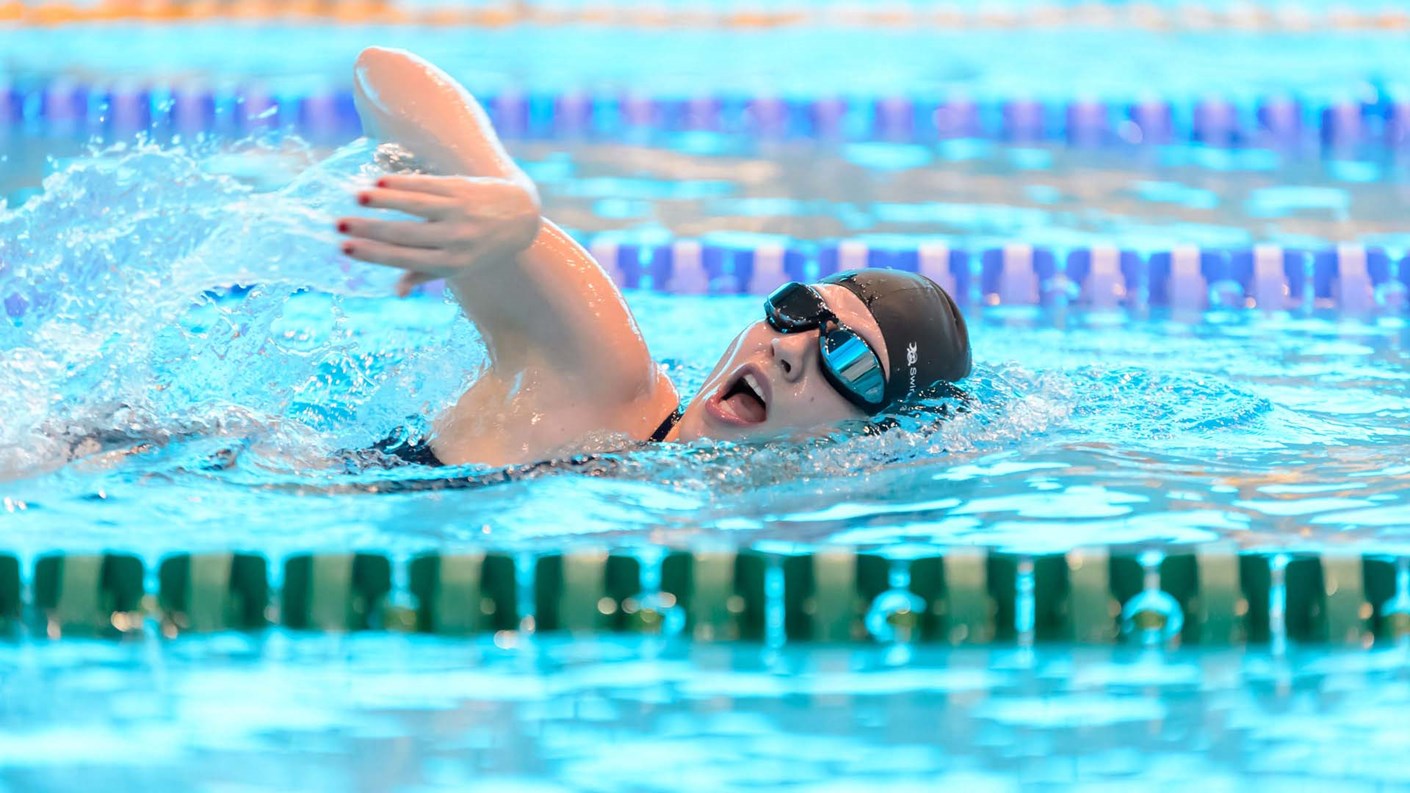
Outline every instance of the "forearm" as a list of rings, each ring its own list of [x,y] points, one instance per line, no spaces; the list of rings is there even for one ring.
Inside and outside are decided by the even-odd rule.
[[[362,196],[363,204],[416,214],[430,223],[344,221],[349,234],[370,238],[349,243],[348,255],[413,271],[405,278],[445,277],[457,301],[485,339],[493,370],[507,381],[535,367],[553,371],[558,381],[599,393],[599,399],[634,393],[655,382],[657,372],[623,297],[591,255],[560,229],[540,217],[538,199],[529,180],[506,153],[478,103],[448,75],[420,58],[401,51],[369,48],[357,60],[355,100],[367,132],[381,140],[404,145],[439,177],[391,177]],[[395,188],[420,185],[425,192],[415,196]]]
[[[493,329],[485,335],[493,365],[507,372],[544,362],[568,373],[591,362],[595,382],[631,381],[636,373],[655,370],[634,320],[619,290],[590,254],[558,227],[545,219],[531,246],[510,266],[490,266],[447,279],[453,295],[469,317],[480,327]]]
[[[354,69],[355,103],[366,133],[379,140],[403,145],[436,174],[504,178],[512,181],[536,195],[535,187],[505,151],[480,104],[449,75],[423,59],[405,51],[372,47],[361,52]]]

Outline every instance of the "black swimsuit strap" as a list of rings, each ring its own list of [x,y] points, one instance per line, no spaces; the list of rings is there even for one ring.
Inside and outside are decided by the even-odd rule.
[[[681,419],[683,415],[683,409],[679,405],[658,427],[649,438],[649,442],[662,442],[670,432],[678,423]]]
[[[431,447],[428,439],[422,438],[410,441],[405,437],[408,433],[405,427],[394,430],[390,436],[374,444],[370,449],[384,455],[397,458],[408,463],[432,467],[441,467],[445,464],[437,457]],[[683,408],[678,406],[656,429],[649,438],[649,442],[662,442],[683,417]],[[509,469],[502,473],[506,481],[511,477],[510,470],[520,474],[533,471],[543,467],[554,467],[563,464],[562,460],[550,460]],[[591,459],[591,455],[583,458],[583,460]]]

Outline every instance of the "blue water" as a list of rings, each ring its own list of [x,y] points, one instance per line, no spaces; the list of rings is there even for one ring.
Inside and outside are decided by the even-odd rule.
[[[484,361],[474,332],[441,297],[388,298],[392,274],[338,258],[330,219],[350,211],[348,191],[385,170],[365,143],[330,152],[291,140],[77,152],[70,143],[10,137],[0,161],[0,303],[0,548],[29,567],[41,552],[123,550],[153,565],[169,552],[242,549],[270,558],[314,550],[407,554],[489,548],[540,551],[650,544],[801,552],[827,544],[912,555],[971,545],[1042,554],[1088,547],[1352,552],[1398,558],[1410,551],[1410,336],[1403,315],[1383,305],[1368,316],[1218,311],[1199,316],[971,307],[974,409],[942,424],[869,438],[843,432],[799,444],[674,446],[614,455],[609,476],[562,471],[481,489],[385,494],[386,482],[435,475],[414,469],[350,470],[340,456],[448,403]],[[0,649],[0,788],[233,789],[739,790],[1124,789],[1194,790],[1410,790],[1405,764],[1406,660],[1404,646],[1242,648],[783,646],[517,634],[458,639],[397,635],[224,634],[164,641],[153,619],[120,642],[41,638],[63,627],[33,612]],[[979,143],[760,148],[699,136],[647,143],[520,144],[516,151],[543,187],[549,214],[579,232],[646,241],[740,233],[808,241],[939,233],[970,247],[1018,238],[1054,246],[1370,242],[1404,252],[1404,162],[1387,152],[1346,162],[1270,152],[1180,149],[1097,155]],[[182,29],[0,30],[5,70],[21,81],[60,72],[236,79],[258,74],[292,90],[339,83],[361,42],[415,44],[482,89],[499,87],[855,93],[962,89],[984,95],[1066,96],[1073,85],[1109,99],[1148,89],[1190,99],[1215,86],[1237,98],[1293,87],[1313,99],[1391,90],[1405,72],[1403,37],[1372,34],[1265,36],[1052,31],[852,34],[804,29],[774,36],[560,31],[442,31],[201,26]],[[628,294],[653,351],[689,393],[760,303],[757,297],[681,297]]]
[[[506,650],[490,643],[384,636],[316,637],[277,634],[262,638],[231,636],[170,642],[156,655],[143,643],[117,645],[70,641],[20,649],[0,645],[0,783],[17,790],[85,789],[94,777],[124,789],[591,791],[776,790],[796,791],[925,790],[954,785],[982,791],[1108,789],[1283,791],[1320,788],[1381,793],[1409,789],[1403,712],[1410,699],[1405,651],[1306,650],[1282,659],[1254,649],[1156,653],[1110,648],[956,649],[815,648],[769,652],[742,645],[670,645],[651,640],[543,640]]]
[[[683,238],[750,247],[766,241],[787,245],[850,239],[903,248],[934,238],[973,251],[1023,241],[1058,253],[1103,243],[1142,252],[1165,251],[1180,243],[1237,250],[1268,242],[1291,248],[1322,249],[1343,241],[1383,247],[1396,259],[1410,249],[1403,220],[1410,207],[1405,187],[1410,178],[1410,158],[1382,149],[1343,159],[1319,157],[1315,151],[1228,150],[1186,145],[1147,149],[1075,150],[1059,144],[1018,145],[976,140],[917,143],[758,142],[724,134],[688,133],[635,142],[511,140],[509,149],[542,188],[550,215],[583,238],[645,244],[666,243]],[[293,138],[274,139],[265,145],[196,143],[195,170],[227,175],[260,194],[278,190],[331,151]],[[44,176],[90,159],[92,150],[76,139],[12,132],[0,164],[0,195],[14,208],[38,193]],[[102,161],[116,161],[124,152],[108,150]]]
[[[781,243],[854,239],[903,248],[933,237],[972,251],[1021,241],[1063,252],[1100,243],[1148,253],[1186,244],[1215,248],[1247,248],[1260,243],[1319,249],[1342,241],[1384,246],[1397,255],[1410,248],[1405,229],[1410,158],[1384,151],[1359,159],[1324,159],[1310,152],[1172,146],[1140,151],[1078,151],[1059,145],[1017,145],[971,139],[924,144],[877,142],[843,144],[746,142],[719,135],[670,136],[651,145],[515,142],[513,151],[549,197],[548,211],[579,232],[628,242],[657,243],[683,237],[749,245],[765,239]]]
[[[651,95],[698,95],[721,92],[779,96],[944,96],[956,90],[975,98],[1138,99],[1152,96],[1187,101],[1215,94],[1235,101],[1291,92],[1308,100],[1361,99],[1376,91],[1405,89],[1410,67],[1401,32],[1318,30],[1314,32],[1152,31],[1076,27],[964,28],[948,30],[936,25],[859,30],[841,26],[758,30],[637,28],[512,25],[504,28],[327,26],[311,37],[302,25],[210,22],[162,27],[132,25],[119,38],[103,25],[0,29],[1,69],[20,81],[40,75],[99,75],[134,82],[153,79],[218,86],[247,82],[296,93],[350,83],[350,65],[361,47],[373,44],[410,48],[441,65],[475,92],[495,93],[503,89],[614,91],[628,89]]]

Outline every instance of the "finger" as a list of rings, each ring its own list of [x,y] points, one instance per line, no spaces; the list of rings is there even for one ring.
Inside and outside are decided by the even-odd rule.
[[[437,276],[429,274],[423,273],[408,272],[399,279],[395,287],[395,291],[398,296],[403,298],[409,296],[414,289],[426,283],[437,280]]]
[[[450,241],[450,233],[444,226],[424,221],[388,221],[351,217],[338,220],[337,227],[339,232],[357,238],[361,238],[409,247],[428,248],[440,248]]]
[[[364,206],[395,210],[432,220],[442,219],[455,204],[441,196],[433,196],[420,193],[386,189],[373,189],[361,192],[358,196],[359,203]]]
[[[440,252],[421,248],[399,246],[370,240],[357,240],[343,243],[341,250],[347,256],[365,262],[421,272],[434,272],[444,267],[445,263],[444,255]]]
[[[402,175],[390,175],[379,178],[376,183],[377,187],[409,192],[417,192],[446,197],[455,197],[459,195],[461,185],[468,180],[462,177],[451,177],[424,175],[404,174]]]

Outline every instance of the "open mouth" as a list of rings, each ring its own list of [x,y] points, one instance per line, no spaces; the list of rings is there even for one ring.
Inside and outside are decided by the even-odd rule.
[[[747,368],[733,378],[720,393],[715,402],[717,416],[731,423],[742,425],[750,425],[762,423],[767,417],[768,408],[763,389],[756,374]]]

